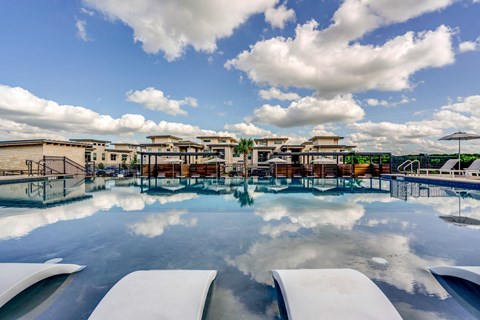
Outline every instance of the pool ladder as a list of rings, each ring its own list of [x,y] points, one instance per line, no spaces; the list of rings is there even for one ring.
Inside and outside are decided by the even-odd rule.
[[[417,164],[417,169],[421,168],[420,167],[420,161],[418,160],[406,160],[397,167],[397,171],[400,173],[404,173],[406,175],[410,174],[411,175],[416,175],[416,171],[414,171],[414,164]]]

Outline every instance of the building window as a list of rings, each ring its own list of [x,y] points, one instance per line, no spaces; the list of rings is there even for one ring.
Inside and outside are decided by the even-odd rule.
[[[117,155],[115,154],[110,154],[110,160],[112,161],[116,161]]]
[[[248,155],[248,160],[251,160],[252,159],[252,155],[250,152]]]
[[[127,160],[127,155],[126,154],[122,154],[122,162],[128,161]]]
[[[178,152],[178,148],[174,148],[173,150],[174,152]]]
[[[280,145],[283,143],[280,141],[274,141],[274,144],[276,145]]]
[[[150,152],[153,150],[150,148],[148,148],[147,151]]]
[[[170,148],[167,148],[166,151],[169,152],[170,152]]]
[[[206,139],[202,141],[205,143],[208,143],[212,141],[210,139]]]
[[[96,161],[97,159],[97,154],[95,153],[93,153],[93,160]]]
[[[242,155],[239,153],[235,153],[234,151],[233,157],[239,157]]]
[[[102,153],[102,161],[105,161],[105,153]]]
[[[163,150],[160,148],[158,148],[158,152],[161,152]]]
[[[266,162],[268,159],[268,157],[270,153],[268,152],[258,152],[258,162]]]
[[[220,143],[227,143],[227,140],[223,139],[219,140]]]

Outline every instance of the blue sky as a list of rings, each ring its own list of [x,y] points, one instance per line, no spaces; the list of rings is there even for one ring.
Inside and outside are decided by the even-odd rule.
[[[4,1],[0,6],[0,88],[1,140],[37,138],[67,139],[77,137],[91,137],[110,140],[143,142],[149,134],[173,134],[189,139],[205,134],[227,133],[241,137],[288,136],[295,144],[316,135],[338,134],[345,137],[344,143],[356,145],[362,150],[382,150],[396,153],[437,152],[456,152],[456,142],[437,141],[440,137],[458,130],[480,133],[480,0],[428,0],[424,1],[362,0],[302,0],[292,1],[262,0],[243,1],[211,0],[202,1],[186,0],[136,0],[135,5],[119,0],[94,0],[62,1],[47,0],[43,1]],[[463,149],[467,152],[478,152],[480,141],[469,141]]]

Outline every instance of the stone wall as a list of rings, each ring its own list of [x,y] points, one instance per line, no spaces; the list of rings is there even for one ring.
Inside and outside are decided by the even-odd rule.
[[[85,147],[76,146],[72,145],[63,145],[47,143],[43,147],[43,155],[48,156],[57,156],[66,157],[82,166],[85,166]]]
[[[4,146],[0,147],[0,169],[7,170],[27,170],[28,168],[24,161],[29,160],[33,160],[38,161],[43,158],[43,146],[40,144],[36,145],[17,146]]]

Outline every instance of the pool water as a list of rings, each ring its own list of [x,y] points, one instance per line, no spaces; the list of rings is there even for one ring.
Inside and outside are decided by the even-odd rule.
[[[270,270],[292,268],[353,268],[367,275],[389,298],[404,319],[476,319],[454,300],[428,271],[426,267],[440,265],[480,265],[480,195],[477,191],[389,181],[346,179],[250,180],[247,186],[242,180],[217,180],[121,179],[97,178],[93,180],[75,179],[0,185],[0,262],[40,262],[59,257],[66,263],[87,265],[81,273],[46,280],[26,291],[0,309],[0,319],[86,319],[109,289],[125,275],[136,270],[155,269],[218,269],[205,319],[280,319],[276,295]]]

